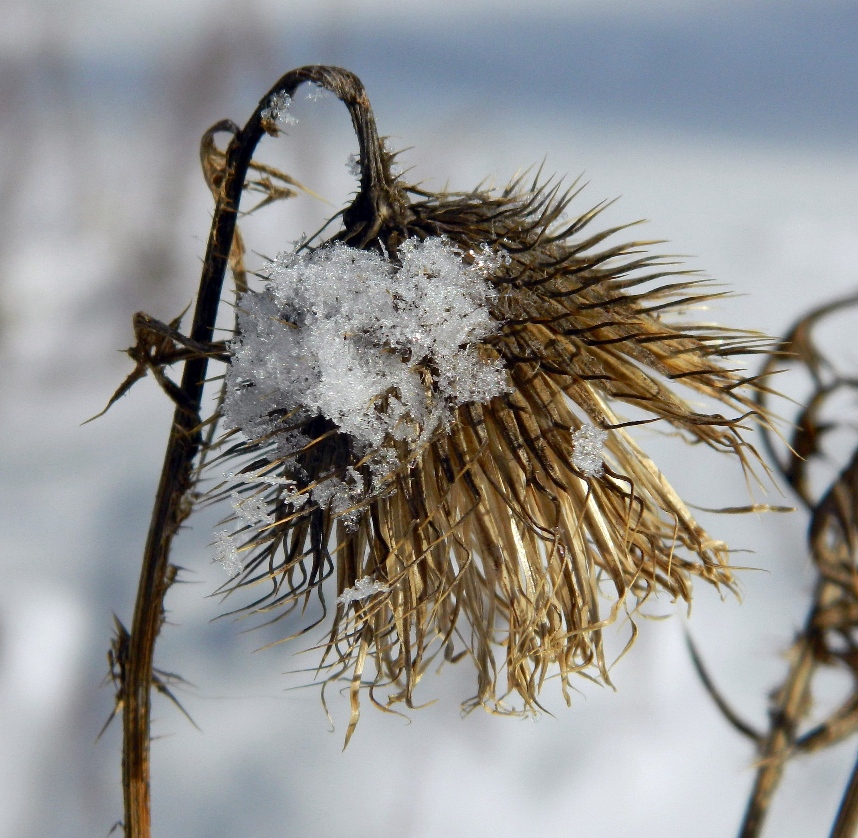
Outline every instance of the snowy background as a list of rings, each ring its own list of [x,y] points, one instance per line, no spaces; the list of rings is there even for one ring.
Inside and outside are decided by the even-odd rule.
[[[578,207],[620,196],[604,223],[649,218],[645,234],[742,295],[718,305],[718,316],[730,324],[780,333],[808,306],[858,287],[858,5],[853,0],[540,2],[317,2],[300,10],[292,0],[120,3],[101,0],[0,0],[0,492],[0,836],[104,836],[121,816],[118,723],[94,742],[112,707],[112,688],[101,686],[114,613],[129,624],[144,537],[169,422],[170,406],[150,381],[140,385],[104,418],[85,426],[131,366],[117,350],[133,343],[130,316],[139,309],[168,320],[193,300],[212,204],[198,169],[199,134],[221,117],[244,122],[259,96],[286,70],[305,63],[340,63],[361,75],[383,132],[407,151],[402,162],[431,187],[468,188],[488,176],[500,184],[532,163],[590,182]],[[216,514],[193,519],[174,556],[190,583],[173,589],[155,663],[195,684],[179,694],[201,732],[159,698],[154,705],[153,784],[155,835],[197,838],[392,834],[416,838],[562,834],[574,836],[734,835],[752,779],[753,749],[720,718],[692,671],[681,632],[688,625],[724,693],[757,726],[765,725],[767,692],[784,676],[783,652],[804,617],[812,575],[802,543],[806,521],[800,515],[752,518],[702,516],[713,533],[744,549],[741,604],[699,588],[692,616],[644,622],[637,646],[613,670],[617,693],[583,683],[569,710],[548,685],[544,697],[553,714],[534,722],[459,714],[459,702],[473,694],[467,662],[425,678],[422,696],[438,702],[403,719],[366,708],[351,746],[342,754],[346,703],[332,696],[333,733],[313,689],[285,691],[308,677],[283,675],[308,663],[285,647],[252,653],[279,635],[217,620],[218,601],[207,597],[225,578],[209,545]],[[344,109],[329,101],[295,103],[301,124],[263,152],[339,208],[355,186],[344,162],[356,148]],[[790,765],[766,834],[807,838],[826,835],[854,754],[855,741]],[[641,433],[657,461],[688,501],[706,506],[742,504],[747,493],[737,466]],[[251,249],[269,256],[315,226],[331,207],[307,198],[259,217],[245,228]],[[665,600],[648,609],[653,615],[678,612]],[[840,683],[831,677],[823,702],[835,700]]]

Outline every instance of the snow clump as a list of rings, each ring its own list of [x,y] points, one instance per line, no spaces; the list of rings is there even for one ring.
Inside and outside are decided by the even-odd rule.
[[[368,575],[356,581],[354,587],[345,589],[337,598],[337,602],[341,604],[346,605],[354,601],[359,601],[368,598],[376,593],[388,591],[389,588]]]
[[[266,504],[263,498],[256,495],[247,497],[243,497],[237,492],[232,492],[231,495],[233,508],[239,517],[251,525],[262,524],[260,523],[269,524],[273,522],[273,516],[267,512]]]
[[[431,237],[424,240],[410,239],[399,246],[400,265],[377,252],[355,249],[339,243],[281,254],[266,266],[267,285],[262,292],[247,291],[238,302],[238,335],[232,342],[223,415],[226,428],[237,428],[249,439],[258,439],[277,430],[273,414],[324,416],[353,438],[360,456],[395,440],[405,441],[411,449],[451,421],[455,408],[468,402],[484,402],[510,389],[501,360],[482,357],[477,345],[498,331],[501,325],[488,311],[497,295],[487,277],[509,262],[509,256],[486,245],[466,255],[445,238]],[[356,472],[334,487],[313,489],[315,497],[348,509],[365,489]]]
[[[604,474],[603,447],[609,432],[597,428],[591,425],[584,425],[572,435],[573,448],[572,465],[588,477],[600,477]]]
[[[235,540],[233,536],[225,531],[220,531],[215,533],[215,557],[221,564],[231,578],[236,576],[242,572],[243,568],[243,564],[239,556]]]
[[[279,91],[274,93],[269,97],[267,105],[260,113],[262,120],[278,123],[285,126],[297,124],[298,120],[290,111],[292,100],[291,96],[283,91]]]

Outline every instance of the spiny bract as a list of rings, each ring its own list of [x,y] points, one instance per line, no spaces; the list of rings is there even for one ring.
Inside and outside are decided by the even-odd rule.
[[[671,311],[708,298],[693,279],[641,250],[646,243],[604,244],[619,228],[588,234],[599,207],[565,223],[562,219],[576,193],[519,179],[503,190],[434,194],[407,184],[391,173],[392,155],[374,135],[374,124],[361,146],[362,188],[334,240],[283,254],[265,268],[265,289],[240,296],[231,367],[226,379],[222,453],[233,469],[220,494],[236,493],[237,529],[220,557],[244,565],[232,588],[263,587],[249,610],[289,612],[315,593],[329,613],[323,582],[335,574],[337,598],[321,666],[327,680],[351,680],[353,730],[361,686],[387,687],[387,703],[413,703],[415,686],[434,658],[470,657],[477,671],[477,693],[465,706],[482,705],[493,711],[535,710],[543,680],[556,671],[566,699],[573,672],[609,681],[600,632],[657,590],[688,601],[692,576],[728,588],[733,582],[725,545],[710,539],[628,431],[614,409],[622,401],[749,466],[755,455],[743,440],[736,416],[753,410],[746,379],[721,361],[754,349],[756,336],[670,318]],[[674,383],[723,404],[734,417],[696,412],[674,388]]]

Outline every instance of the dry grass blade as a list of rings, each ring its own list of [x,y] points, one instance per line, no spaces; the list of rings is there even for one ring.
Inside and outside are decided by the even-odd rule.
[[[822,437],[831,429],[818,420],[823,402],[841,386],[855,388],[855,377],[838,375],[815,339],[814,331],[825,318],[858,304],[858,295],[850,295],[816,308],[801,318],[789,331],[784,339],[770,352],[758,377],[761,383],[756,389],[757,402],[763,411],[768,411],[772,391],[765,386],[769,377],[792,367],[804,369],[809,373],[814,386],[812,394],[806,399],[796,421],[785,457],[776,450],[771,429],[765,426],[760,428],[764,445],[771,461],[808,509],[813,509],[815,502],[807,478],[808,463],[819,455]]]
[[[770,708],[771,726],[759,749],[757,774],[739,833],[740,838],[756,838],[761,835],[764,823],[787,761],[793,754],[799,725],[810,709],[811,687],[812,676],[817,663],[812,642],[805,631],[795,643],[789,653],[790,667],[786,682],[775,692]]]

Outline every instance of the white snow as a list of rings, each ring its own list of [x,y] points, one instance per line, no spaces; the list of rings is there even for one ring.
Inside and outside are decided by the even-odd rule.
[[[609,433],[588,424],[583,426],[572,435],[573,449],[572,465],[588,477],[601,477],[604,472],[604,465],[602,449]]]
[[[324,508],[329,508],[334,515],[350,530],[355,529],[360,516],[360,511],[357,507],[366,496],[364,478],[352,467],[347,467],[344,480],[334,476],[324,480],[314,487],[311,493],[312,500]]]
[[[216,560],[220,562],[226,572],[233,578],[242,571],[243,565],[241,560],[238,555],[235,539],[232,535],[225,531],[220,531],[215,533],[215,554]]]
[[[240,517],[248,523],[252,525],[263,523],[271,523],[274,517],[268,513],[264,499],[256,495],[243,497],[237,492],[231,492],[233,508]]]
[[[297,123],[298,119],[290,113],[290,110],[292,101],[291,96],[283,91],[279,91],[272,94],[269,98],[267,107],[262,110],[260,115],[262,119],[283,125],[293,125]]]
[[[341,595],[337,597],[337,602],[341,604],[346,605],[354,601],[359,601],[367,598],[377,593],[387,591],[389,588],[368,575],[356,581],[354,587],[345,589]]]
[[[488,311],[495,292],[486,277],[507,262],[508,256],[485,247],[466,256],[446,239],[434,237],[408,240],[399,249],[400,266],[376,252],[358,250],[338,243],[315,250],[281,254],[264,269],[269,281],[263,292],[246,292],[238,304],[238,336],[232,343],[233,359],[227,375],[227,393],[223,410],[225,427],[239,429],[252,440],[272,431],[271,411],[302,411],[308,416],[323,415],[352,437],[364,453],[397,439],[414,445],[450,421],[454,409],[469,401],[486,401],[508,389],[506,373],[500,362],[483,359],[476,346],[501,327]]]

